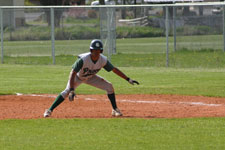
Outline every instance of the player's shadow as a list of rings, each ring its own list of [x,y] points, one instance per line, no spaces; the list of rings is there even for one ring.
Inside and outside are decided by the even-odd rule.
[[[149,118],[147,119],[155,118],[159,118],[155,116],[123,116],[123,118]]]

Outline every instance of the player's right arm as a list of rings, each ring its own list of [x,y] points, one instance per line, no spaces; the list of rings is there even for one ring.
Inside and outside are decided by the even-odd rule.
[[[69,79],[70,83],[70,91],[74,90],[74,83],[75,77],[77,73],[77,72],[72,69],[70,73]]]
[[[69,80],[70,87],[69,98],[70,101],[73,101],[75,95],[74,90],[74,84],[75,80],[74,82],[77,73],[80,71],[83,65],[83,60],[81,59],[79,59],[73,64],[72,69],[70,73]]]
[[[70,83],[70,88],[74,88],[74,82],[76,74],[80,71],[83,66],[83,60],[80,58],[77,60],[76,61],[72,66],[72,70],[71,70],[69,79]]]

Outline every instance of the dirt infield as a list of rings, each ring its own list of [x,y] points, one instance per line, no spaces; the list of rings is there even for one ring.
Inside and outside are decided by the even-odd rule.
[[[190,96],[168,95],[117,95],[117,103],[124,115],[123,118],[179,118],[202,117],[225,117],[225,98],[220,98],[197,96]],[[18,94],[20,95],[6,95],[0,96],[0,119],[30,119],[43,118],[43,114],[46,108],[49,108],[57,95],[24,95]],[[60,105],[55,109],[52,115],[52,118],[111,118],[111,105],[106,95],[78,95],[74,102],[71,102],[67,99]]]

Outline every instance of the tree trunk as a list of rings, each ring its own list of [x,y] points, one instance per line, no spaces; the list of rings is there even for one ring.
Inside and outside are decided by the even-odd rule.
[[[99,0],[99,4],[101,5],[105,5],[105,1],[103,0]]]
[[[40,0],[40,4],[46,6],[55,6],[59,5],[58,6],[60,5],[69,4],[70,0]],[[56,27],[59,27],[60,26],[60,22],[63,11],[61,10],[57,10],[55,9],[54,13],[55,19],[54,17],[55,22],[54,23]],[[46,10],[45,9],[46,19],[48,20],[46,20],[49,26],[51,25],[51,22],[50,9]]]

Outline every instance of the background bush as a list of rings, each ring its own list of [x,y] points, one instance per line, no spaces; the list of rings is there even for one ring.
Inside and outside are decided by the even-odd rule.
[[[4,33],[4,40],[9,41],[20,41],[41,40],[50,40],[51,38],[51,31],[50,27],[46,26],[25,26],[27,27],[19,28],[15,30],[9,28],[5,28]],[[88,39],[99,38],[100,36],[100,28],[98,24],[93,24],[91,23],[87,25],[77,24],[75,26],[63,27],[55,28],[55,39],[58,40],[67,40],[84,39]],[[148,26],[143,27],[139,26],[120,26],[116,28],[116,34],[117,38],[133,38],[154,37],[158,37],[165,36],[164,30],[161,28],[152,27]],[[183,26],[185,27],[181,27],[177,28],[177,35],[208,35],[219,34],[219,31],[217,31],[209,27],[205,26]],[[172,33],[170,33],[171,35],[172,37]]]
[[[4,31],[4,40],[9,41],[19,41],[40,40],[50,40],[51,38],[51,31],[50,27],[44,26],[30,26],[26,27],[20,28],[16,30],[11,30],[7,28]],[[100,36],[100,30],[99,26],[86,26],[79,25],[75,26],[60,28],[55,28],[55,39],[58,40],[67,40],[84,39],[88,39],[99,38]],[[164,33],[162,29],[149,27],[117,27],[117,38],[130,38],[130,37],[134,38],[139,37],[159,37],[164,35]]]
[[[181,33],[183,35],[206,35],[219,34],[221,33],[220,29],[213,28],[208,26],[184,26],[182,27],[178,27],[176,31],[177,31],[177,34]]]
[[[117,38],[130,38],[130,37],[134,38],[141,37],[159,37],[164,35],[164,31],[162,29],[150,27],[128,27],[124,26],[122,27],[118,27],[117,30]]]

